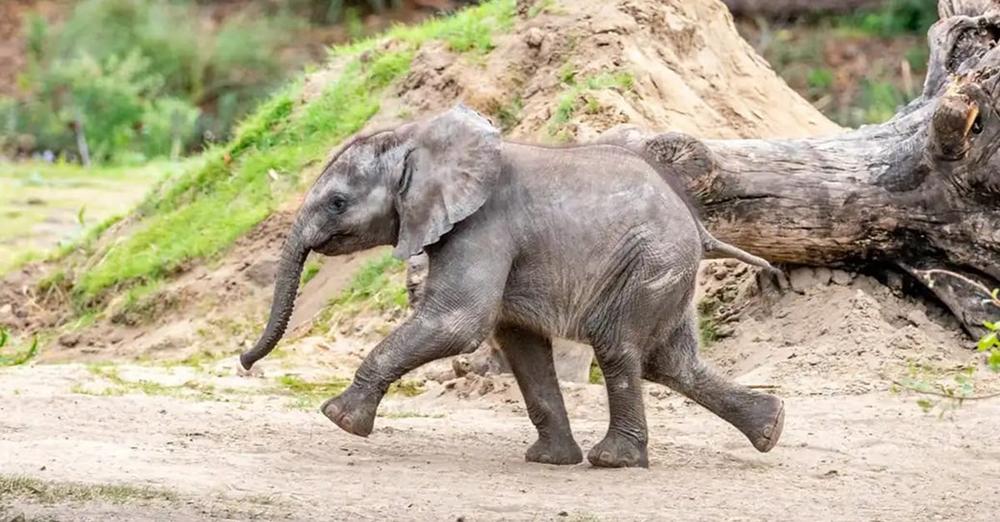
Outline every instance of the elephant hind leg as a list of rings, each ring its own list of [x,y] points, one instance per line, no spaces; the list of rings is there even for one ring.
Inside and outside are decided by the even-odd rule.
[[[527,461],[563,465],[576,464],[582,461],[582,452],[573,437],[554,365],[551,340],[534,332],[516,326],[500,324],[496,330],[495,338],[506,356],[525,401],[529,417],[538,431],[538,439],[527,451],[525,457]]]
[[[648,435],[642,396],[640,358],[635,355],[640,352],[633,345],[623,342],[612,344],[598,340],[593,343],[596,356],[604,376],[608,399],[610,418],[608,430],[604,438],[588,451],[588,459],[595,467],[648,467]]]
[[[758,451],[767,452],[776,445],[782,432],[784,416],[784,408],[782,400],[773,395],[757,392],[726,379],[705,364],[698,355],[698,338],[693,313],[689,311],[686,317],[665,342],[656,347],[650,355],[644,370],[644,378],[665,385],[697,402],[739,429],[750,441]]]

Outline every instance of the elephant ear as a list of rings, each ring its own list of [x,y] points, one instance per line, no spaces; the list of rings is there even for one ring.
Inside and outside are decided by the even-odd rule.
[[[487,200],[496,184],[501,168],[500,154],[501,142],[500,132],[483,117],[460,103],[447,112],[422,123],[411,124],[401,129],[401,133],[407,135],[410,148],[404,161],[397,197],[397,207],[400,217],[398,241],[394,253],[397,258],[405,259],[420,252],[427,246],[436,242],[456,224],[477,211]]]

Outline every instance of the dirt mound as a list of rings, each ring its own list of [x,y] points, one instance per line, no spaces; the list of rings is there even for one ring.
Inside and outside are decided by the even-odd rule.
[[[397,91],[402,103],[420,113],[441,110],[459,99],[500,121],[511,138],[590,140],[617,123],[629,123],[653,129],[668,129],[710,138],[800,136],[830,133],[838,129],[786,85],[737,33],[731,16],[722,2],[584,1],[567,5],[552,3],[532,18],[530,8],[521,6],[521,15],[511,33],[497,38],[496,47],[481,63],[451,54],[442,44],[421,48],[406,79],[400,83]]]
[[[723,308],[707,314],[708,320],[722,316],[711,328],[717,340],[705,348],[706,355],[730,375],[739,376],[742,382],[763,387],[780,386],[782,394],[826,395],[866,393],[890,389],[894,382],[923,388],[956,387],[955,376],[971,369],[980,370],[975,381],[978,391],[985,393],[1000,389],[1000,379],[985,372],[983,356],[970,350],[972,344],[949,313],[934,303],[904,294],[901,289],[892,289],[871,276],[823,269],[797,268],[792,271],[793,289],[766,304],[760,297],[746,297],[754,286],[748,277],[734,275],[734,270],[710,265],[703,272],[701,280],[702,304],[725,303],[736,307],[738,312],[727,317]]]

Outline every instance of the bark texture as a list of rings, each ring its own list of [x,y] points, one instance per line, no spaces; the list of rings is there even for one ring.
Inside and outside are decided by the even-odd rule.
[[[921,95],[887,122],[824,138],[786,139],[700,140],[678,133],[654,134],[629,126],[609,131],[676,171],[701,203],[707,227],[719,238],[775,262],[825,266],[879,264],[893,265],[907,272],[936,295],[975,337],[983,332],[982,322],[1000,317],[989,290],[1000,286],[1000,157],[996,154],[1000,143],[1000,48],[1000,2],[943,0],[938,8],[944,17],[931,28],[928,75]]]

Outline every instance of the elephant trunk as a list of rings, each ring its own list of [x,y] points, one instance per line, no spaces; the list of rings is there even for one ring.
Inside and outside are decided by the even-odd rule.
[[[284,334],[289,320],[293,310],[302,271],[309,249],[304,246],[298,227],[294,227],[292,232],[284,244],[276,278],[273,299],[269,318],[265,329],[260,338],[252,349],[245,352],[240,356],[240,362],[244,369],[249,370],[252,365],[269,354]]]

